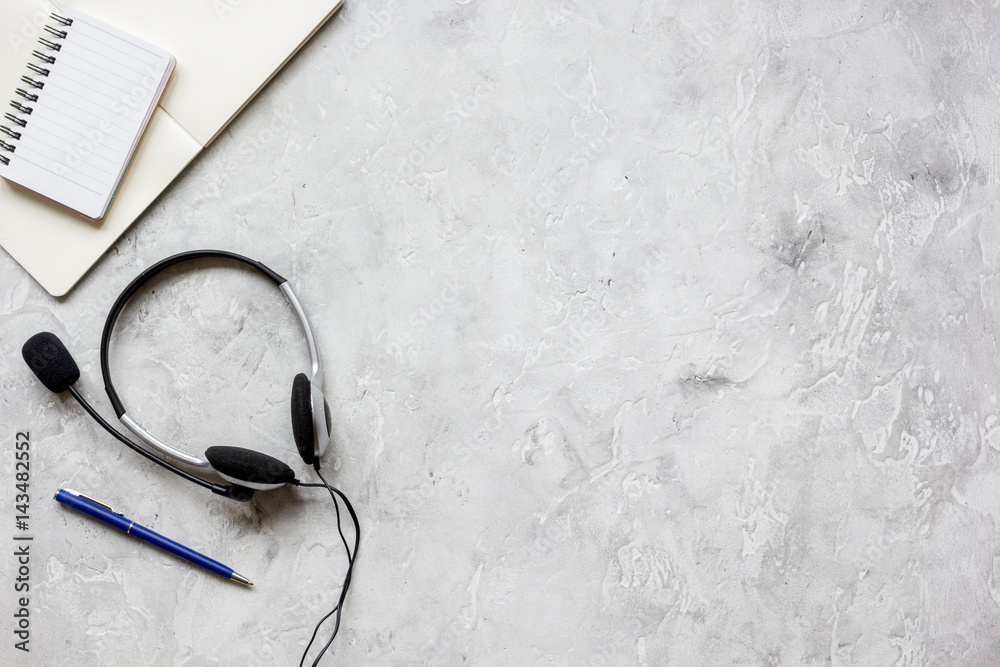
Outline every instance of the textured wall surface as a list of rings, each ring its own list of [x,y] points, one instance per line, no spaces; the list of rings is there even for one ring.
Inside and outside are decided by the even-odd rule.
[[[143,268],[176,251],[213,246],[253,255],[289,278],[318,328],[337,441],[325,467],[362,515],[362,546],[340,636],[323,664],[558,665],[1000,665],[1000,420],[997,402],[1000,237],[998,233],[1000,8],[987,0],[602,2],[438,0],[420,3],[352,0],[65,300],[50,299],[7,255],[0,256],[0,434],[2,449],[0,663],[7,665],[295,665],[316,621],[334,604],[346,565],[328,497],[308,489],[285,489],[241,505],[198,491],[108,438],[71,400],[47,393],[19,360],[22,341],[42,328],[62,335],[82,366],[81,390],[109,417],[97,351],[105,315],[116,293]],[[287,402],[293,376],[309,363],[296,323],[281,295],[256,276],[210,261],[201,272],[170,272],[129,306],[111,352],[128,410],[156,434],[198,452],[215,443],[249,446],[280,456],[311,480],[292,448]],[[59,486],[95,495],[137,520],[228,563],[258,584],[246,591],[60,507],[49,499]],[[31,431],[31,655],[13,649],[14,443],[17,431]],[[268,0],[216,3],[226,17]]]

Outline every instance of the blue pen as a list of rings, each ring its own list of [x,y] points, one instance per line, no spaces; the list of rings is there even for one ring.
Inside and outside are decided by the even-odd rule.
[[[126,533],[228,579],[247,586],[253,586],[252,582],[232,569],[218,562],[163,536],[128,519],[107,505],[85,495],[68,489],[60,489],[55,496],[56,501],[99,520]]]

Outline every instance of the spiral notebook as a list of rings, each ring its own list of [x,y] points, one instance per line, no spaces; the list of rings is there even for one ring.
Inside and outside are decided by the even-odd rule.
[[[32,190],[95,221],[104,218],[176,62],[168,52],[80,12],[70,10],[64,15],[54,14],[39,39],[12,101],[0,129],[4,136],[0,144],[0,176]]]

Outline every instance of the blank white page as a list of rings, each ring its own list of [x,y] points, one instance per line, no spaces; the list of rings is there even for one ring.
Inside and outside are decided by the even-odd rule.
[[[26,80],[12,98],[17,103],[0,122],[0,176],[30,189],[95,221],[105,216],[174,66],[174,58],[166,51],[82,13],[69,10],[63,20],[52,19],[25,71]]]

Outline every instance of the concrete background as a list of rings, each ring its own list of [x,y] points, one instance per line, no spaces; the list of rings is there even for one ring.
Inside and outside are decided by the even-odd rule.
[[[324,665],[994,665],[1000,663],[1000,514],[997,321],[1000,314],[998,75],[1000,12],[995,2],[897,1],[520,2],[351,0],[66,299],[52,300],[8,256],[0,256],[0,363],[4,483],[1,536],[14,537],[14,440],[19,430],[31,436],[31,655],[12,648],[14,558],[0,557],[2,664],[149,665],[296,664],[316,621],[334,604],[345,565],[329,501],[316,491],[286,488],[241,506],[201,491],[144,461],[99,430],[73,401],[47,393],[19,359],[22,342],[40,329],[62,336],[83,368],[80,389],[110,418],[97,352],[104,318],[116,294],[142,269],[177,251],[216,246],[253,256],[289,278],[318,329],[337,440],[324,465],[362,515],[362,545],[340,635]],[[131,414],[160,436],[193,451],[229,443],[264,450],[312,477],[294,454],[287,409],[292,376],[309,362],[296,322],[280,294],[255,275],[211,261],[199,271],[173,271],[132,302],[112,346],[117,384]],[[138,521],[227,563],[258,583],[246,591],[70,512],[49,499],[60,486],[95,495]],[[266,0],[225,4],[234,12]]]

